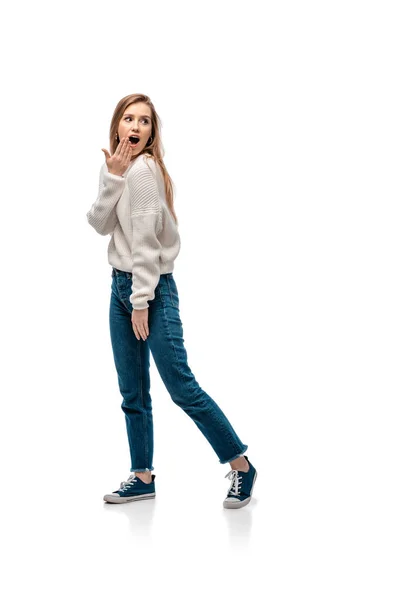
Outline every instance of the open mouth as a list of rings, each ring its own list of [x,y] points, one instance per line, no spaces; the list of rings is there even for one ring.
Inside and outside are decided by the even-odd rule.
[[[139,143],[140,139],[138,137],[134,136],[129,136],[129,140],[131,144],[131,145],[135,146]]]

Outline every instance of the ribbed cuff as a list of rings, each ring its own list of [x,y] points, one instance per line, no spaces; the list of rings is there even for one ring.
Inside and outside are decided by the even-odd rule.
[[[105,171],[103,175],[103,178],[106,182],[107,178],[110,182],[111,183],[116,184],[120,183],[125,182],[125,178],[122,176],[116,175],[111,173],[107,171]]]
[[[133,307],[134,310],[141,310],[149,307],[148,303],[146,302],[144,305],[142,302],[142,304],[138,306],[139,305],[133,305],[131,300],[131,303]]]

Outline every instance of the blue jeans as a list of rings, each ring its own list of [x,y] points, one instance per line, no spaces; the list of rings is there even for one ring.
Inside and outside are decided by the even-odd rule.
[[[161,274],[155,293],[154,299],[149,301],[148,316],[149,334],[146,340],[136,338],[131,322],[132,306],[129,297],[131,293],[132,279],[131,273],[118,270],[113,267],[109,319],[111,341],[120,392],[123,399],[121,406],[125,416],[131,459],[131,472],[153,471],[153,430],[152,401],[150,393],[150,351],[162,379],[173,402],[186,412],[206,438],[218,456],[220,463],[225,464],[244,454],[248,447],[242,443],[225,415],[213,399],[200,387],[188,365],[179,310],[178,290],[172,273]]]

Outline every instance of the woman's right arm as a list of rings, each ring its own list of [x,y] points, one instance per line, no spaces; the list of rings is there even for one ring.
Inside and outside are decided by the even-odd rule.
[[[123,176],[113,174],[108,171],[105,161],[100,168],[98,197],[91,207],[86,216],[89,223],[100,235],[112,234],[118,221],[116,213],[116,205],[122,194],[125,186],[126,180]]]

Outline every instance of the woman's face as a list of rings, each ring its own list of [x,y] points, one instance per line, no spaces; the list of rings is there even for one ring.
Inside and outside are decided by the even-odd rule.
[[[120,141],[124,137],[130,137],[134,136],[139,138],[139,140],[136,144],[130,143],[132,151],[131,160],[141,153],[144,149],[149,138],[150,138],[152,129],[151,114],[151,110],[148,105],[142,102],[137,102],[129,105],[125,110],[120,121],[118,128],[118,133]]]

